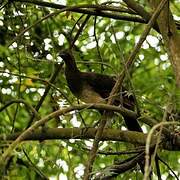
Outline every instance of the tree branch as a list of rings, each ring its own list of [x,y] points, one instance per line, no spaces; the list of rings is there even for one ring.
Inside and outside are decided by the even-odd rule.
[[[133,14],[135,13],[133,11],[125,10],[122,8],[112,6],[98,5],[94,5],[90,4],[92,5],[83,5],[82,7],[78,6],[79,7],[69,9],[68,11],[85,14],[89,14],[90,15],[103,17],[110,18],[118,20],[123,20],[132,22],[136,22],[146,24],[150,19],[151,15],[144,10],[139,11],[136,5],[133,9],[131,5],[131,8],[141,16],[143,17],[143,19],[139,17],[135,16],[129,16],[121,15],[114,13],[110,13],[113,12],[119,12]],[[13,1],[19,2],[30,3],[41,6],[46,7],[58,9],[61,9],[68,8],[68,6],[66,6],[54,3],[39,1],[41,0],[15,0]],[[180,28],[180,26],[178,22],[177,21],[176,25],[179,30]],[[94,10],[86,9],[84,8],[88,8],[88,7]],[[158,32],[158,27],[154,27],[155,28]],[[110,12],[105,12],[105,10],[108,11],[112,11]]]
[[[176,82],[177,87],[180,88],[180,35],[177,30],[175,23],[174,19],[173,21],[173,16],[170,9],[169,4],[168,2],[160,14],[160,15],[157,20],[161,34],[162,34],[163,40],[166,47],[169,58],[172,65],[175,76]],[[154,8],[155,8],[159,5],[160,1],[158,0],[156,1],[150,1],[150,5]]]
[[[24,141],[33,140],[37,140],[44,141],[42,140],[61,139],[81,139],[83,140],[94,139],[96,134],[97,128],[49,128],[45,129],[42,129],[44,130],[39,129],[32,132],[32,131],[22,140]],[[121,131],[118,129],[104,129],[101,139],[101,141],[121,141],[130,143],[135,144],[145,145],[146,141],[147,134],[144,134],[140,132],[130,131]],[[11,134],[4,136],[5,135],[0,135],[0,140],[5,140],[3,141],[10,140],[14,140],[22,134],[22,132],[19,132]],[[153,139],[154,138],[151,142],[152,145],[155,144],[156,138],[154,135]]]
[[[79,139],[83,140],[94,139],[97,128],[49,128],[45,129],[42,129],[44,130],[39,129],[29,132],[28,136],[24,136],[26,137],[21,141],[27,141],[31,140],[35,141],[52,140],[60,139],[64,140],[73,139]],[[145,145],[147,137],[147,134],[141,133],[143,132],[127,131],[122,131],[118,129],[104,129],[102,136],[100,140],[103,141],[120,141],[129,143],[134,144]],[[173,146],[177,146],[173,148],[166,144],[169,144],[165,138],[161,137],[162,145],[163,149],[167,150],[174,151],[180,150],[180,146],[177,142],[174,142]],[[15,140],[20,136],[21,136],[22,132],[11,133],[13,134],[4,135],[0,135],[0,140],[3,141],[10,141]],[[151,141],[150,147],[154,145],[155,145],[156,142],[157,136],[153,135]]]
[[[152,15],[148,13],[144,8],[145,7],[143,7],[138,3],[137,3],[133,0],[123,0],[128,6],[130,8],[133,10],[139,15],[147,22],[150,20],[151,16]],[[155,28],[157,32],[159,32],[159,28],[157,23],[155,21],[154,28]]]

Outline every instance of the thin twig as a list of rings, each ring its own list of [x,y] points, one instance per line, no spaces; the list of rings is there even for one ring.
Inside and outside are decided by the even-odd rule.
[[[151,14],[146,11],[144,7],[140,5],[141,4],[133,0],[123,0],[127,5],[129,8],[130,8],[144,19],[145,21],[149,21],[151,17]],[[154,28],[155,28],[157,32],[159,32],[159,28],[157,23],[155,21]]]
[[[35,81],[40,81],[44,83],[46,86],[48,84],[49,85],[56,90],[61,94],[62,94],[63,97],[71,104],[73,103],[70,103],[70,101],[64,92],[53,84],[51,83],[47,80],[37,77],[25,75],[19,74],[17,73],[7,72],[3,70],[0,70],[0,73],[5,73],[15,76],[19,76],[25,78],[31,79]]]
[[[80,21],[84,16],[84,14],[82,14],[78,19],[72,28],[70,32],[70,37],[71,37],[76,26],[76,24],[77,26]]]
[[[177,180],[179,180],[179,178],[173,170],[165,161],[158,157],[158,160],[162,162],[164,165],[165,163],[165,167],[166,165],[169,170],[170,170]]]
[[[180,125],[180,122],[173,121],[175,122],[162,122],[158,124],[157,124],[152,128],[148,134],[146,144],[146,148],[145,163],[145,171],[143,180],[148,180],[148,178],[150,171],[149,163],[150,155],[150,148],[151,138],[154,133],[155,130],[165,125],[173,125],[177,124],[175,125]]]
[[[159,163],[159,159],[157,155],[156,154],[155,158],[156,172],[157,172],[158,180],[162,180],[161,177],[161,175]],[[158,136],[158,138],[159,138],[159,137]]]
[[[91,152],[90,153],[90,157],[87,166],[86,165],[84,180],[88,180],[90,176],[91,170],[92,172],[92,168],[96,155],[96,154],[98,147],[99,142],[101,137],[108,118],[110,114],[105,112],[103,115],[97,132],[96,135]],[[135,47],[134,50],[129,57],[126,63],[126,67],[129,69],[132,65],[137,54],[147,36],[155,22],[155,21],[164,5],[166,4],[164,3],[163,5],[159,6],[158,7],[154,14],[152,16],[147,26],[142,34],[138,43]],[[113,104],[114,100],[114,98],[112,95],[116,94],[118,90],[122,87],[122,84],[126,74],[125,68],[118,78],[110,94],[111,97],[108,99],[108,103],[106,104]],[[166,2],[166,0],[163,1]]]
[[[34,107],[29,104],[29,103],[22,99],[16,99],[12,100],[8,102],[1,108],[0,107],[0,112],[4,110],[11,105],[15,103],[20,104],[21,103],[25,105],[26,106],[29,113],[32,112],[35,117],[37,120],[41,118],[40,117],[38,113]],[[31,117],[31,114],[30,115]]]
[[[82,105],[77,106],[72,106],[62,109],[61,109],[50,114],[46,116],[38,121],[37,121],[31,126],[27,129],[13,142],[12,143],[6,150],[2,155],[0,158],[0,166],[2,166],[1,170],[3,170],[3,168],[11,154],[14,148],[31,133],[35,130],[40,126],[46,123],[47,122],[51,119],[57,116],[63,115],[71,111],[76,110],[81,110],[87,108],[93,108],[93,107],[98,109],[105,110],[105,109],[108,110],[120,112],[120,113],[124,114],[124,113],[132,118],[133,117],[137,115],[134,112],[129,110],[122,107],[122,108],[115,106],[103,104],[84,104]]]
[[[94,35],[96,43],[97,52],[100,59],[103,64],[103,59],[100,51],[99,43],[96,33],[96,28],[97,22],[96,24],[97,18],[97,16],[95,16],[94,19]],[[101,65],[101,73],[103,73],[104,69],[103,65],[102,63]]]
[[[163,0],[153,14],[147,25],[140,38],[138,42],[134,48],[134,49],[130,55],[127,61],[126,60],[126,65],[127,69],[130,69],[134,62],[135,58],[141,47],[146,38],[146,37],[149,33],[161,11],[167,1],[168,0]],[[118,88],[119,89],[122,85],[123,81],[126,75],[126,72],[124,68],[123,70],[119,76],[113,89],[111,93],[114,94]],[[108,100],[111,101],[111,99]]]
[[[9,1],[5,2],[0,8],[1,11],[5,6],[9,4]]]
[[[49,84],[48,83],[45,89],[44,93],[41,97],[38,103],[35,108],[37,112],[38,112],[41,106],[45,99],[48,94],[51,87],[51,85]],[[57,76],[63,65],[63,63],[60,64],[56,67],[49,80],[49,82],[52,84],[55,80]],[[32,124],[34,117],[33,115],[29,122],[27,127],[28,127]]]
[[[84,21],[81,25],[77,33],[76,34],[76,35],[71,43],[70,48],[73,48],[74,45],[79,36],[82,32],[89,19],[91,16],[89,15],[87,15]]]
[[[144,20],[145,18],[143,17],[144,19],[134,16],[127,16],[121,15],[114,13],[104,12],[106,11],[104,10],[109,11],[125,12],[124,8],[118,7],[98,5],[90,5],[92,6],[87,5],[83,5],[81,6],[76,6],[76,8],[74,8],[70,7],[68,11],[70,11],[85,14],[89,14],[89,15],[105,17],[114,19],[119,20],[124,20],[134,22],[142,23],[146,24],[147,23],[149,19],[145,20]],[[30,3],[41,6],[53,8],[58,9],[69,8],[66,6],[54,3],[44,2],[46,1],[34,0],[16,0],[17,2],[21,2]],[[127,10],[126,12],[131,14],[135,14],[131,12],[133,11],[132,10]],[[179,24],[177,23],[176,24],[179,28]],[[90,10],[90,9],[94,9],[95,10]]]
[[[49,180],[48,176],[47,178],[46,175],[34,164],[24,149],[23,150],[23,151],[27,159],[32,167],[40,177],[44,180]]]

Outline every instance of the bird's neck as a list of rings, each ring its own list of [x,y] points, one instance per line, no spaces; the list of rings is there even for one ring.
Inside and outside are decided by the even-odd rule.
[[[79,72],[79,71],[76,64],[75,60],[71,57],[72,58],[66,59],[65,60],[66,67],[65,68],[66,73],[74,73]]]
[[[65,70],[65,74],[68,85],[71,91],[75,96],[79,97],[80,91],[81,93],[82,85],[81,74],[79,70],[78,71],[77,67],[72,65],[73,64],[68,65],[66,64]]]

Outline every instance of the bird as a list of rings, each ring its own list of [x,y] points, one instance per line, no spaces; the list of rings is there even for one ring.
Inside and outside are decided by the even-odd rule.
[[[64,60],[65,64],[65,75],[68,86],[70,90],[74,95],[76,97],[82,101],[86,103],[107,103],[107,100],[116,82],[116,80],[114,76],[106,75],[98,73],[92,72],[81,72],[78,68],[76,64],[75,58],[72,52],[72,50],[66,50],[68,49],[61,51],[59,55]],[[126,91],[127,91],[125,87],[122,87],[120,95],[116,97],[114,102],[113,105],[117,105],[115,106],[121,105],[126,108],[133,111],[135,110],[135,99],[133,95],[127,95]],[[128,130],[133,131],[142,132],[143,134],[143,131],[140,125],[137,120],[137,119],[123,115],[124,120]],[[137,164],[141,165],[140,166],[141,171],[144,175],[144,170],[145,160],[143,160]],[[157,161],[158,156],[157,154],[155,160]]]
[[[68,86],[73,95],[83,102],[88,103],[107,103],[107,98],[109,97],[110,93],[116,82],[115,77],[98,73],[92,72],[81,72],[78,68],[76,64],[75,58],[73,54],[72,50],[64,50],[59,53],[60,57],[64,60],[65,64],[65,75]],[[128,96],[124,87],[122,87],[122,92],[116,97],[114,102],[113,105],[120,105],[120,104],[124,107],[130,110],[134,110],[135,106],[135,103],[133,95]],[[142,132],[141,126],[139,124],[137,120],[138,119],[131,119],[128,117],[124,115],[124,120],[128,130]]]

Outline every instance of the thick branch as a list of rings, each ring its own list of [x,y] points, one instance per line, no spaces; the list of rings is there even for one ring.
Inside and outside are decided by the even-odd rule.
[[[138,16],[139,15],[147,22],[150,20],[151,16],[152,15],[147,12],[146,11],[144,7],[143,7],[138,3],[133,0],[123,0],[128,6],[130,8],[136,12],[137,12]],[[156,22],[154,25],[154,27],[159,33],[159,28]]]
[[[26,130],[19,136],[17,138],[7,149],[2,155],[0,159],[0,165],[3,172],[3,168],[4,168],[9,157],[12,152],[20,142],[27,138],[29,134],[30,134],[40,126],[41,126],[46,123],[53,118],[57,117],[58,116],[63,115],[71,111],[76,110],[81,110],[87,108],[92,108],[104,110],[120,111],[123,113],[129,112],[129,116],[127,113],[128,116],[133,118],[133,117],[137,116],[135,115],[137,114],[132,111],[124,109],[126,108],[121,108],[116,106],[112,106],[104,104],[83,104],[85,105],[73,106],[58,110],[46,116],[38,121],[37,121],[30,127]]]
[[[68,11],[80,13],[84,14],[88,14],[93,16],[97,16],[110,18],[119,20],[123,20],[128,21],[141,23],[145,24],[146,22],[147,24],[150,19],[150,14],[146,12],[141,10],[141,11],[135,6],[134,8],[130,7],[134,10],[141,16],[143,17],[143,19],[139,17],[134,16],[130,16],[120,15],[116,13],[110,13],[113,12],[122,12],[122,13],[126,12],[132,14],[134,14],[135,13],[128,10],[124,11],[124,9],[122,8],[110,6],[100,5],[91,5],[91,9],[84,9],[87,7],[81,8],[82,7],[73,8],[69,10]],[[14,0],[17,2],[31,3],[37,5],[45,7],[53,8],[58,9],[63,9],[69,7],[67,6],[66,6],[54,3],[45,2],[38,0]],[[180,26],[178,22],[176,24],[178,29],[180,29]],[[155,26],[154,29],[156,29],[158,32],[158,27]],[[110,12],[105,12],[105,10],[108,11],[112,11]],[[91,10],[92,9],[94,10]]]
[[[53,140],[60,139],[64,140],[73,139],[78,139],[85,140],[94,139],[96,134],[97,128],[48,128],[50,129],[45,129],[41,130],[39,129],[29,133],[23,140],[24,141],[32,140],[36,141],[36,140],[40,141],[47,140]],[[140,132],[130,131],[121,131],[118,129],[104,129],[102,136],[100,140],[103,141],[118,141],[125,142],[133,144],[145,145],[146,141],[147,134],[144,134]],[[177,147],[175,147],[169,146],[170,142],[167,142],[167,139],[162,138],[162,147],[167,150],[173,151],[174,150],[180,150],[180,146],[177,141],[172,145]],[[14,140],[22,134],[22,132],[19,132],[11,134],[4,136],[5,135],[0,135],[0,140],[3,141],[11,140],[10,141]],[[153,135],[151,142],[152,147],[156,142],[157,137]]]
[[[96,134],[97,128],[47,128],[49,129],[42,130],[40,129],[29,133],[28,136],[23,140],[38,140],[65,139],[94,139]],[[146,141],[147,134],[139,133],[141,132],[127,131],[121,131],[117,129],[104,129],[102,136],[100,140],[103,141],[110,141],[108,140],[115,141],[121,141],[130,143],[135,144],[145,145]],[[20,133],[15,133],[7,135],[6,137],[2,136],[0,136],[0,140],[14,140],[23,132],[18,132]],[[154,140],[152,140],[152,144],[155,143],[156,138],[154,136]]]

